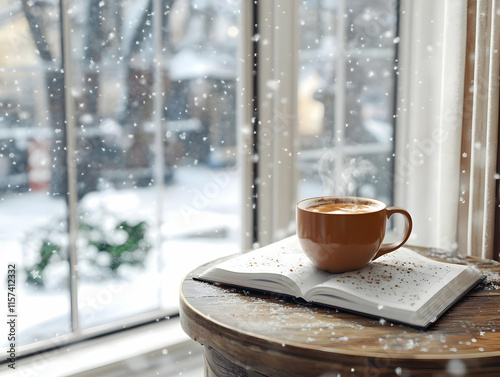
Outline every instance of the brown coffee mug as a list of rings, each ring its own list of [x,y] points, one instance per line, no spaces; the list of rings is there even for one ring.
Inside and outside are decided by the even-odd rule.
[[[328,197],[324,196],[302,200],[297,205],[297,235],[304,252],[318,268],[334,273],[344,272],[359,269],[380,256],[395,250],[402,246],[409,238],[412,228],[412,218],[406,210],[398,207],[388,207],[383,202],[372,199],[357,197]],[[395,213],[403,214],[405,221],[404,231],[396,241],[389,243],[383,243],[385,236],[387,220]]]

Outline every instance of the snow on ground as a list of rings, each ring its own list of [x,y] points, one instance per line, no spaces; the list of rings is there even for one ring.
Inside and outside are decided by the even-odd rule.
[[[154,187],[120,190],[111,188],[89,194],[83,198],[80,215],[88,216],[104,211],[114,213],[117,217],[132,220],[147,220],[153,230],[150,235],[153,241],[162,245],[151,250],[146,259],[144,269],[123,266],[118,277],[92,281],[81,278],[78,290],[81,325],[85,327],[109,322],[160,307],[177,310],[179,285],[185,275],[197,266],[213,259],[239,251],[238,236],[240,223],[239,208],[239,172],[231,170],[211,170],[202,166],[176,169],[173,182],[160,189]],[[52,223],[59,224],[66,215],[65,202],[41,192],[26,193],[0,197],[0,277],[5,282],[8,263],[15,263],[18,273],[16,284],[16,307],[18,315],[18,333],[23,344],[70,332],[69,295],[69,269],[66,262],[55,263],[46,270],[52,278],[48,287],[36,290],[25,285],[24,264],[29,258],[24,246],[35,228]]]

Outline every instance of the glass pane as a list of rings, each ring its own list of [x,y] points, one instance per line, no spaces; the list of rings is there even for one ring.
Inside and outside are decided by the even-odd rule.
[[[64,143],[62,87],[63,79],[60,67],[59,36],[57,26],[59,19],[58,5],[51,2],[33,2],[24,12],[11,1],[1,1],[2,23],[0,27],[0,129],[0,244],[2,267],[1,277],[6,282],[7,264],[16,263],[15,301],[17,332],[16,345],[21,345],[65,334],[71,331],[69,295],[69,277],[67,223],[67,208],[65,197],[58,194],[66,192],[65,178],[66,162]]]
[[[397,42],[397,2],[386,0],[349,2],[338,0],[320,0],[316,1],[303,1],[301,5],[301,33],[299,87],[300,178],[299,196],[304,197],[322,195],[353,195],[377,198],[388,204],[392,203],[395,96],[396,79],[395,62]]]

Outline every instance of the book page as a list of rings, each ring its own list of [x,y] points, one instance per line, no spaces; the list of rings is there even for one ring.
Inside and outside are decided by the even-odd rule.
[[[283,240],[253,251],[248,252],[226,261],[216,266],[214,271],[208,271],[198,278],[203,279],[209,278],[212,280],[232,284],[246,286],[249,288],[255,288],[264,289],[265,280],[277,282],[281,282],[285,279],[289,281],[289,286],[293,285],[297,287],[293,291],[285,292],[298,297],[303,297],[304,293],[314,286],[324,282],[330,278],[331,274],[322,270],[317,269],[306,256],[301,248],[296,236],[292,236]],[[259,286],[249,283],[252,281],[259,281]],[[270,291],[273,286],[275,284],[269,284]],[[231,273],[230,277],[227,272]]]
[[[311,293],[315,295],[319,294],[328,295],[329,291],[333,289],[331,293],[349,300],[356,297],[353,301],[370,303],[382,309],[385,304],[392,307],[409,309],[413,311],[417,310],[443,287],[464,270],[466,266],[456,265],[438,262],[422,256],[417,253],[405,248],[401,248],[377,259],[361,269],[356,271],[333,275],[331,279],[315,288]]]

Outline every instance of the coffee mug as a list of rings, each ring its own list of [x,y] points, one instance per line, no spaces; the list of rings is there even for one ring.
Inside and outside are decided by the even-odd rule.
[[[412,228],[412,218],[406,210],[398,207],[388,207],[383,202],[373,199],[357,197],[329,197],[325,196],[302,200],[297,205],[297,235],[304,252],[318,268],[334,273],[339,273],[359,269],[380,256],[395,250],[402,246],[409,238]],[[394,214],[400,214],[404,216],[405,222],[404,230],[398,239],[390,243],[383,243],[385,236],[387,220]]]

